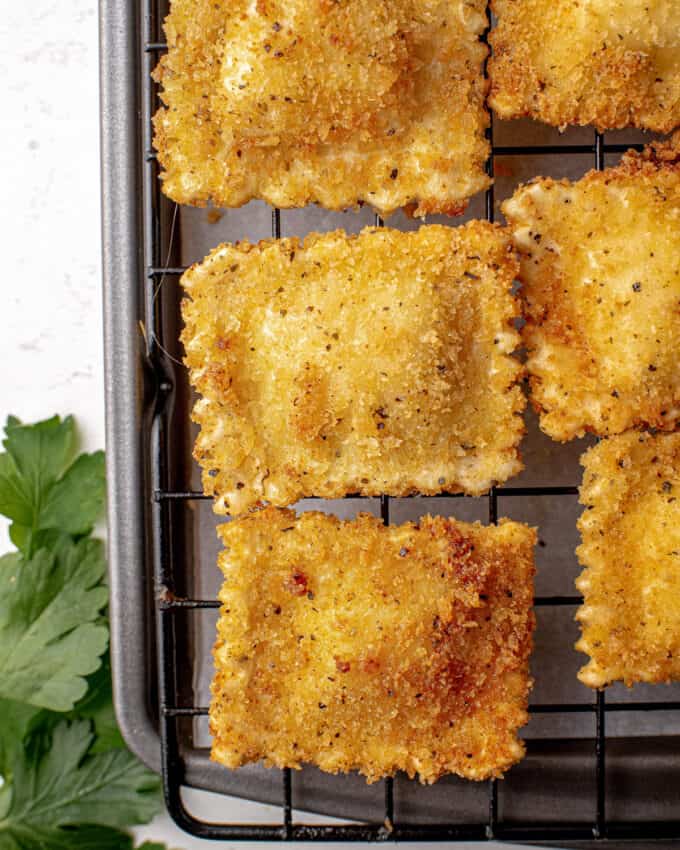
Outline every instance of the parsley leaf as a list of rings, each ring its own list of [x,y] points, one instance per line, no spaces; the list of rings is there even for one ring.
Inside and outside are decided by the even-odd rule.
[[[103,507],[105,488],[105,468],[104,455],[102,451],[91,454],[81,454],[46,494],[39,514],[38,525],[39,529],[59,529],[75,536],[83,535],[90,532]]]
[[[104,503],[104,454],[76,456],[76,433],[73,419],[55,417],[29,426],[10,416],[6,427],[5,452],[0,454],[0,512],[11,520],[10,537],[20,551],[0,558],[0,850],[133,850],[133,839],[122,830],[131,825],[148,822],[160,808],[159,780],[126,749],[114,715],[105,606],[108,593],[104,583],[105,563],[102,543],[88,537]],[[147,842],[138,850],[166,850],[162,845]]]
[[[0,850],[132,850],[133,846],[131,837],[120,831],[109,827],[81,826],[76,828],[60,828],[48,829],[38,828],[26,830],[18,828],[5,832],[0,831]]]
[[[167,845],[159,842],[151,841],[146,841],[138,847],[137,850],[169,850]]]
[[[23,751],[24,740],[39,720],[42,710],[13,700],[0,699],[0,776],[4,780],[0,785],[0,819],[9,806],[11,798],[11,790],[10,786],[13,764]],[[0,849],[2,844],[0,840]]]
[[[126,750],[116,750],[89,756],[93,738],[89,721],[62,722],[54,729],[50,747],[43,752],[36,752],[26,745],[22,757],[15,759],[11,782],[11,801],[4,814],[0,813],[0,848],[50,848],[55,850],[69,847],[124,847],[130,844],[112,844],[112,832],[101,827],[117,829],[132,823],[145,823],[152,819],[158,808],[159,780]],[[89,844],[74,840],[79,833],[83,840],[91,840]],[[79,830],[67,831],[62,828],[79,826]],[[91,842],[101,837],[100,845]],[[90,829],[82,829],[81,824],[87,824]]]
[[[0,832],[0,850],[133,850],[133,842],[130,836],[116,829],[108,827],[83,825],[74,828],[38,829],[30,829],[30,835],[19,830],[12,834]],[[166,845],[154,842],[145,842],[136,850],[167,850]]]
[[[110,659],[108,651],[102,658],[102,666],[88,678],[88,691],[84,698],[77,703],[70,717],[84,717],[93,720],[96,739],[89,753],[94,753],[114,749],[124,748],[125,744],[118,727],[113,704]]]
[[[41,713],[41,709],[14,700],[0,698],[0,775],[6,777],[11,768],[15,755],[23,745],[23,741],[31,728],[37,716]],[[3,792],[4,785],[0,790],[0,796]]]
[[[86,694],[87,683],[84,677],[98,669],[108,642],[108,629],[100,620],[100,613],[107,603],[107,589],[102,583],[105,566],[102,542],[85,538],[76,544],[63,539],[53,552],[41,548],[29,561],[16,553],[0,557],[0,696],[59,711],[68,711]]]
[[[103,507],[105,492],[105,468],[103,452],[81,455],[73,462],[76,445],[75,423],[71,416],[63,420],[57,416],[32,425],[24,425],[14,417],[9,417],[6,426],[5,453],[0,454],[0,512],[12,520],[10,535],[13,542],[22,552],[29,556],[41,545],[46,545],[62,534],[80,536],[90,532]]]
[[[0,775],[7,777],[7,771],[11,771],[12,757],[28,736],[33,735],[51,736],[56,726],[63,720],[90,719],[93,724],[95,739],[88,753],[93,754],[113,749],[125,749],[125,743],[118,727],[113,706],[110,662],[108,650],[102,658],[102,663],[99,669],[87,677],[88,691],[69,713],[51,711],[8,699],[0,699]],[[0,786],[0,797],[3,792]]]

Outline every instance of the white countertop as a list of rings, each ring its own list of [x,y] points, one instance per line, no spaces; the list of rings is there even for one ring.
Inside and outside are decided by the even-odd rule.
[[[6,82],[0,118],[3,142],[0,175],[5,200],[0,213],[3,238],[3,332],[0,336],[0,361],[2,365],[1,422],[11,413],[27,421],[59,413],[75,413],[81,426],[83,443],[90,450],[104,445],[104,421],[100,270],[98,64],[97,5],[95,0],[36,0],[5,5],[0,23],[0,69]],[[271,822],[280,820],[280,809],[192,791],[186,800],[198,815],[222,820]],[[148,827],[137,830],[138,837],[166,841],[171,848],[225,848],[232,845],[220,842],[210,845],[181,833],[166,816],[160,816]],[[4,525],[0,545],[3,552],[9,545]]]

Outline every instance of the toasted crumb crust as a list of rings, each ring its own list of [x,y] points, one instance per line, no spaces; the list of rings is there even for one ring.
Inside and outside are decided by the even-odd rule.
[[[519,310],[510,289],[518,268],[507,231],[484,222],[472,222],[460,228],[433,226],[409,233],[370,227],[357,237],[339,231],[305,238],[224,245],[184,275],[183,339],[192,384],[201,395],[192,417],[201,427],[194,454],[202,466],[204,491],[215,497],[215,512],[236,514],[263,501],[285,506],[309,495],[333,499],[355,491],[365,495],[455,492],[478,494],[521,470],[518,446],[525,428],[520,415],[526,402],[518,384],[524,370],[512,353],[520,341],[512,323]]]
[[[386,527],[371,515],[361,514],[352,522],[341,522],[329,515],[268,508],[218,528],[225,547],[218,560],[224,574],[210,713],[213,759],[231,768],[262,759],[269,766],[298,768],[309,762],[330,773],[358,770],[371,782],[403,770],[427,784],[450,772],[476,781],[499,775],[522,757],[525,749],[516,732],[527,722],[528,664],[534,619],[532,610],[535,530],[503,519],[498,526],[487,527],[427,516],[417,525]]]
[[[628,127],[636,127],[667,133],[680,124],[680,16],[676,0],[491,0],[497,23],[490,36],[493,55],[489,63],[491,85],[489,103],[502,118],[530,117],[558,127],[592,124],[600,130]]]
[[[256,197],[282,208],[299,207],[315,202],[335,211],[366,202],[385,215],[408,204],[416,217],[429,213],[460,214],[470,197],[490,185],[483,167],[490,148],[484,134],[489,119],[484,104],[487,84],[481,72],[487,49],[479,39],[485,25],[485,0],[343,0],[342,4],[326,0],[173,0],[165,26],[169,48],[155,72],[164,105],[154,117],[155,137],[165,193],[177,203],[237,207]]]
[[[680,679],[680,433],[652,435],[648,433],[628,432],[602,441],[583,455],[582,462],[585,468],[580,500],[587,507],[578,524],[583,540],[576,552],[585,569],[576,584],[584,596],[584,603],[577,613],[583,635],[575,647],[591,657],[579,673],[579,679],[590,687],[601,688],[616,680],[622,680],[629,686],[636,682],[666,682]]]
[[[642,153],[628,152],[617,167],[589,173],[578,182],[539,178],[521,188],[503,206],[521,256],[520,275],[526,320],[522,335],[527,348],[532,402],[541,415],[541,428],[556,440],[566,441],[587,431],[605,436],[643,425],[672,432],[680,419],[680,372],[678,365],[680,338],[680,132],[669,142],[650,145]]]

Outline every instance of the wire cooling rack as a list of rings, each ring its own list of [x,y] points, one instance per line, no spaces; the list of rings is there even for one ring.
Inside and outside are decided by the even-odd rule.
[[[176,485],[190,476],[174,455],[169,424],[174,395],[174,369],[167,357],[167,310],[177,312],[177,299],[168,306],[164,281],[175,287],[184,268],[170,261],[177,210],[160,192],[158,164],[152,146],[151,117],[158,107],[158,89],[149,76],[164,49],[161,22],[167,10],[163,0],[128,1],[124,12],[102,0],[103,43],[115,42],[114,24],[106,15],[118,16],[136,45],[128,45],[136,70],[120,70],[138,89],[121,95],[140,107],[130,111],[136,118],[137,161],[119,163],[117,173],[136,173],[142,188],[141,241],[129,247],[144,269],[138,284],[147,379],[154,391],[145,395],[143,423],[149,435],[143,460],[145,473],[141,478],[142,500],[152,505],[146,564],[152,564],[154,593],[146,600],[155,610],[155,638],[144,651],[151,654],[148,667],[157,673],[157,692],[152,698],[157,713],[161,747],[161,769],[167,809],[178,824],[195,835],[212,839],[373,841],[424,840],[602,841],[606,839],[641,839],[680,838],[680,804],[666,817],[652,821],[627,822],[608,819],[607,750],[606,720],[615,712],[680,711],[680,702],[660,701],[611,702],[599,691],[589,703],[531,704],[531,714],[585,713],[594,718],[595,735],[585,746],[591,749],[594,793],[578,821],[561,821],[559,815],[548,823],[529,818],[507,820],[498,814],[503,792],[495,779],[489,782],[485,817],[470,821],[423,822],[402,816],[395,802],[395,782],[384,779],[384,801],[368,822],[310,825],[294,818],[294,777],[290,770],[280,770],[281,821],[272,825],[208,823],[190,814],[183,801],[180,788],[188,781],[187,761],[196,755],[189,721],[207,715],[208,707],[193,704],[180,680],[185,661],[183,632],[187,627],[183,612],[214,612],[218,602],[184,595],[186,566],[176,544],[176,529],[184,523],[192,503],[206,498],[202,493]],[[605,155],[623,152],[632,145],[607,143],[604,134],[595,133],[591,143],[571,145],[495,145],[492,125],[487,132],[492,151],[486,168],[492,177],[497,156],[592,155],[596,169],[604,169]],[[489,524],[497,522],[499,497],[575,497],[575,486],[494,487],[486,498]],[[575,595],[537,596],[535,606],[543,608],[576,607],[582,599]],[[494,220],[494,186],[486,192],[485,209],[487,220]],[[272,210],[271,236],[280,237],[282,212]],[[380,511],[384,523],[390,523],[390,497],[381,496]],[[104,82],[105,102],[115,102],[115,82]],[[115,187],[107,186],[107,159],[112,157],[105,140],[105,191],[115,192]],[[115,380],[115,359],[109,361],[109,380]],[[102,66],[109,75],[121,69]],[[680,767],[673,780],[680,780]],[[458,494],[440,494],[450,499]],[[558,812],[559,799],[552,802]]]

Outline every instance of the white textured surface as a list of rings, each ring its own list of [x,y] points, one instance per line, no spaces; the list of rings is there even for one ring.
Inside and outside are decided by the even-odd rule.
[[[0,73],[5,81],[1,116],[3,144],[0,172],[4,201],[0,209],[0,231],[3,235],[3,333],[0,337],[0,361],[2,365],[1,417],[12,411],[26,420],[56,412],[77,411],[88,447],[103,444],[102,370],[100,304],[97,47],[96,4],[91,0],[72,0],[67,5],[56,0],[38,0],[30,3],[7,4],[3,9],[0,49]]]
[[[97,13],[96,0],[34,0],[30,3],[5,4],[0,22],[0,75],[5,80],[0,125],[3,141],[0,175],[4,198],[0,211],[0,231],[3,236],[3,332],[0,336],[1,377],[0,417],[3,421],[10,412],[27,421],[57,413],[77,415],[86,449],[104,446],[104,426],[100,273]],[[193,791],[186,799],[192,811],[209,819],[260,822],[278,821],[281,810]],[[135,833],[141,839],[163,840],[172,848],[232,847],[227,843],[207,844],[179,832],[165,815]],[[2,526],[1,550],[7,549],[6,526]]]

